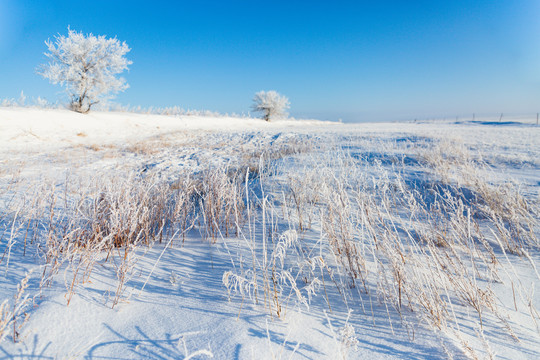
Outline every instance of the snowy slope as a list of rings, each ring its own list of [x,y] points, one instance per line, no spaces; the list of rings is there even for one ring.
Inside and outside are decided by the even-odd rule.
[[[249,288],[243,293],[225,288],[223,275],[229,272],[247,276],[256,272],[275,275],[262,256],[276,256],[273,231],[277,242],[294,233],[296,243],[284,249],[287,259],[281,273],[297,269],[294,259],[306,259],[305,248],[331,260],[323,243],[326,239],[323,200],[308,200],[325,190],[315,186],[331,169],[352,181],[366,176],[366,184],[384,174],[399,174],[411,184],[421,183],[430,173],[421,161],[435,147],[465,154],[490,166],[478,172],[499,187],[511,180],[531,204],[536,204],[540,194],[540,128],[530,124],[499,125],[495,123],[409,123],[337,124],[314,121],[282,121],[267,123],[258,119],[187,117],[94,112],[84,115],[67,111],[11,108],[0,109],[0,298],[6,300],[6,313],[17,303],[24,305],[16,315],[16,335],[11,322],[0,344],[0,358],[177,359],[185,358],[252,359],[326,359],[347,358],[370,359],[421,359],[485,357],[534,359],[540,357],[540,297],[533,291],[540,286],[540,253],[536,247],[527,247],[528,258],[495,249],[499,281],[485,281],[497,301],[497,312],[486,311],[481,331],[472,309],[456,301],[452,317],[460,320],[444,329],[433,329],[418,313],[396,311],[389,300],[382,299],[378,282],[367,283],[368,292],[347,283],[346,275],[341,279],[337,259],[333,275],[323,274],[319,279],[325,281],[307,302],[309,280],[303,281],[304,268],[295,273],[297,283],[289,289],[283,279],[279,310],[271,300],[275,285],[255,295]],[[220,172],[234,171],[250,181],[241,184],[238,196],[253,207],[244,209],[242,223],[216,231],[201,214],[186,231],[173,227],[150,246],[118,247],[92,254],[91,262],[82,249],[64,248],[55,255],[62,261],[53,272],[49,241],[70,237],[61,228],[84,223],[87,213],[82,214],[80,204],[94,201],[108,191],[118,191],[124,200],[139,192],[153,195],[160,186],[183,189],[183,181],[207,181]],[[301,229],[286,192],[295,182],[314,185],[313,189],[305,189],[307,229]],[[18,286],[29,271],[28,283],[20,300],[14,301]],[[495,314],[502,314],[518,340],[507,334]],[[538,213],[533,213],[532,233],[539,235]],[[450,171],[450,181],[466,181]],[[196,190],[201,199],[211,190]],[[203,206],[203,200],[196,200],[194,207]],[[119,284],[120,275],[126,275],[125,283]],[[279,256],[272,269],[279,269]],[[365,230],[354,229],[355,237]]]

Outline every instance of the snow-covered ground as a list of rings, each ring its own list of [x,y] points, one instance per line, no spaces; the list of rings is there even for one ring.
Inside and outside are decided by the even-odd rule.
[[[383,123],[349,124],[287,120],[268,123],[257,119],[194,117],[92,112],[84,115],[68,111],[0,107],[0,305],[0,358],[177,359],[187,358],[250,359],[404,359],[472,358],[535,359],[540,357],[540,270],[538,201],[540,197],[540,126],[520,123],[475,122]]]

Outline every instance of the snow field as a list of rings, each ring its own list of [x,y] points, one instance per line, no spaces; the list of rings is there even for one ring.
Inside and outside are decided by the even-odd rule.
[[[0,319],[1,351],[6,356],[112,358],[270,358],[535,358],[539,356],[539,298],[533,291],[540,283],[538,272],[538,156],[540,152],[538,128],[529,126],[502,127],[476,124],[374,124],[343,126],[312,122],[264,122],[247,119],[180,118],[109,113],[82,115],[59,111],[1,109],[0,116],[3,155],[0,176],[2,272],[0,299],[7,299]]]

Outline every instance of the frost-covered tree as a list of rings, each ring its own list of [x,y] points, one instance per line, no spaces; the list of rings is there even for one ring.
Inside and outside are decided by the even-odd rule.
[[[49,51],[44,54],[50,59],[48,64],[43,65],[38,71],[39,74],[48,79],[54,84],[59,84],[65,88],[71,100],[70,107],[76,112],[87,113],[92,106],[113,95],[128,88],[125,79],[115,77],[126,69],[132,62],[125,58],[126,53],[131,51],[125,42],[121,42],[115,38],[108,38],[104,36],[84,35],[83,33],[74,31],[68,28],[68,36],[57,35],[54,42],[47,40],[45,43]]]
[[[288,115],[286,111],[290,106],[289,99],[275,91],[271,90],[266,92],[262,91],[256,93],[253,99],[254,103],[252,107],[253,111],[258,112],[263,112],[263,120],[269,121],[274,118],[278,118],[285,117]]]

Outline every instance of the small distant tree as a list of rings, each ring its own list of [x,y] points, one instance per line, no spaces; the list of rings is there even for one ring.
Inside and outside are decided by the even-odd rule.
[[[252,107],[253,111],[258,112],[263,112],[263,120],[269,121],[274,118],[280,118],[285,117],[289,114],[285,111],[290,108],[290,104],[288,98],[272,90],[267,92],[263,91],[257,92],[254,97],[253,100],[254,103]]]
[[[70,106],[72,110],[83,113],[89,112],[92,106],[107,98],[111,98],[116,93],[123,91],[129,87],[124,78],[116,78],[116,75],[128,69],[128,65],[133,63],[124,57],[130,50],[126,43],[113,38],[108,39],[103,36],[86,35],[68,28],[68,36],[57,35],[54,42],[47,40],[45,43],[49,51],[44,54],[50,59],[49,63],[44,65],[38,70],[39,74],[54,84],[59,84],[65,88],[71,99]]]

